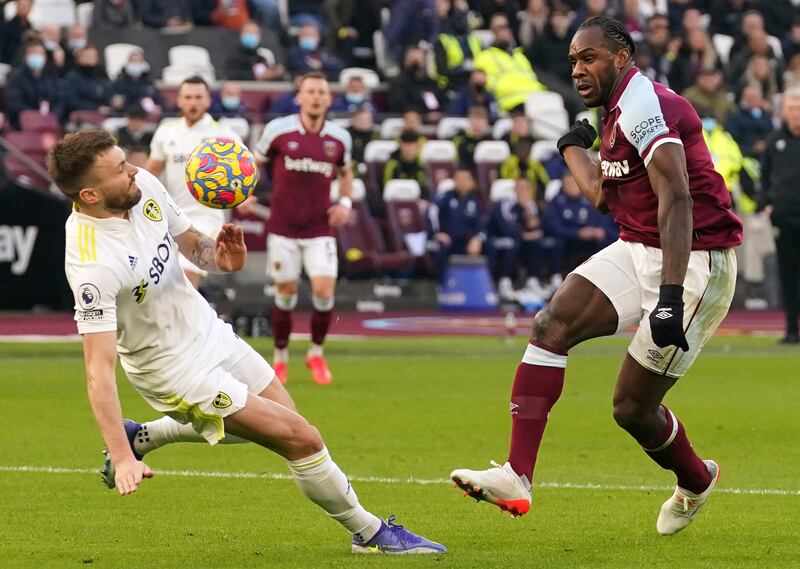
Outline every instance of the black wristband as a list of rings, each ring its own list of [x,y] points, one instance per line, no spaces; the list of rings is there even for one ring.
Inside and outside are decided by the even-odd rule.
[[[682,302],[683,293],[684,289],[682,285],[670,284],[666,284],[664,285],[660,285],[659,296],[659,302],[670,303],[675,303]]]

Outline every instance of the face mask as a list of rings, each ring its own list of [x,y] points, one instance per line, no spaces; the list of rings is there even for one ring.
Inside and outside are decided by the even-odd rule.
[[[138,62],[132,62],[125,65],[125,70],[128,75],[134,78],[138,78],[139,77],[149,70],[149,66],[147,64]]]
[[[299,39],[299,46],[304,50],[308,51],[312,51],[316,49],[318,45],[318,38],[306,36]]]
[[[362,93],[345,93],[345,97],[348,103],[356,105],[362,104],[365,100],[365,95]]]
[[[45,55],[39,54],[31,54],[25,57],[26,64],[31,70],[36,71],[40,71],[44,68],[46,61]]]
[[[254,49],[260,44],[260,39],[259,35],[247,33],[242,35],[240,39],[242,46],[247,49]]]
[[[240,98],[235,96],[225,96],[221,98],[221,102],[224,107],[229,110],[234,110],[239,108],[240,104]]]
[[[476,84],[472,84],[472,89],[473,87],[474,92],[479,94],[484,92],[485,90],[485,85],[482,83],[478,83]]]
[[[83,38],[78,38],[74,39],[68,40],[68,46],[70,50],[74,52],[79,50],[83,48],[87,45],[87,40]]]
[[[715,129],[717,125],[717,120],[712,117],[707,117],[702,119],[702,127],[705,131],[709,132]]]
[[[43,44],[46,50],[46,51],[51,52],[57,48],[58,47],[58,43],[54,41],[50,40],[43,40]]]
[[[512,42],[508,41],[499,41],[495,43],[495,46],[500,49],[506,51],[508,51],[513,47]]]
[[[763,110],[760,108],[754,108],[750,110],[751,116],[756,119],[760,119],[763,115]]]

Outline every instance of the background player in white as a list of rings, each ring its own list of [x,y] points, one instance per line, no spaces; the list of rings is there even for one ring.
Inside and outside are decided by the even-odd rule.
[[[128,163],[111,135],[102,130],[71,134],[54,146],[48,160],[48,170],[61,191],[73,200],[75,208],[67,222],[65,269],[76,300],[75,318],[83,340],[89,401],[108,450],[106,483],[124,495],[135,492],[143,479],[154,476],[140,455],[170,439],[174,441],[242,442],[249,440],[281,454],[301,491],[353,534],[352,552],[425,553],[446,551],[444,547],[380,519],[362,508],[346,477],[331,458],[317,429],[294,411],[293,403],[267,363],[220,319],[184,276],[176,259],[179,250],[199,267],[210,272],[234,271],[243,267],[247,255],[241,229],[225,224],[215,241],[197,230],[153,175]],[[151,406],[168,416],[141,426],[129,420],[123,423],[115,376],[117,354],[130,381]]]
[[[303,267],[310,280],[313,309],[311,321],[311,343],[305,360],[316,383],[325,384],[332,382],[332,376],[324,357],[322,345],[331,324],[338,267],[337,249],[333,230],[347,222],[352,205],[351,196],[353,174],[351,168],[351,138],[348,131],[324,118],[331,103],[330,87],[324,76],[318,73],[308,73],[301,78],[297,98],[301,112],[271,121],[266,127],[256,147],[257,160],[266,161],[272,183],[271,215],[268,224],[268,272],[276,284],[276,295],[272,313],[272,326],[275,349],[273,362],[276,373],[282,383],[287,381],[288,344],[292,326],[292,311],[297,304],[298,283]],[[339,179],[339,201],[333,205],[330,196],[331,181]]]
[[[157,177],[163,176],[164,184],[176,204],[184,210],[198,230],[213,237],[217,234],[225,220],[225,215],[223,211],[204,206],[195,200],[187,189],[185,178],[185,163],[191,152],[204,140],[215,137],[228,138],[241,142],[240,137],[228,127],[216,121],[207,112],[211,105],[211,95],[209,86],[200,76],[194,76],[183,81],[178,88],[176,104],[181,113],[180,117],[164,120],[154,133],[146,169]],[[193,286],[197,287],[205,272],[183,256],[180,261],[182,267]]]

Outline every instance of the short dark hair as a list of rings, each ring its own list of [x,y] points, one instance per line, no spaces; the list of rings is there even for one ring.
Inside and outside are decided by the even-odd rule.
[[[180,93],[182,87],[186,84],[200,84],[204,86],[209,93],[212,92],[209,85],[204,78],[199,75],[194,75],[187,78],[181,82],[178,88],[177,92]]]
[[[418,143],[419,141],[420,134],[414,130],[408,129],[404,129],[401,133],[398,140],[402,143]]]
[[[149,115],[145,109],[139,103],[135,103],[126,109],[125,114],[127,118],[144,119],[148,119]]]
[[[636,46],[630,34],[623,23],[612,17],[602,15],[590,17],[579,26],[578,31],[584,29],[596,27],[601,28],[604,37],[612,51],[617,52],[623,49],[628,50],[632,58],[636,53]]]
[[[310,79],[319,79],[327,81],[327,78],[324,73],[317,71],[312,71],[306,73],[301,76],[298,88],[301,87],[305,80]]]
[[[74,201],[78,201],[78,194],[86,185],[86,176],[99,155],[116,146],[116,142],[113,136],[106,131],[97,129],[78,132],[69,134],[53,146],[47,157],[47,169],[59,189],[68,197]]]
[[[469,107],[467,115],[468,117],[473,116],[480,116],[485,118],[489,121],[490,115],[488,109],[482,105],[473,105]]]

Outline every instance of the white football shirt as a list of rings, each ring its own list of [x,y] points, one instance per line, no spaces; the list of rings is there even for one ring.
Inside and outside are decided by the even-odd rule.
[[[66,244],[65,271],[75,298],[75,317],[79,334],[116,331],[118,352],[122,365],[134,386],[148,400],[159,400],[182,395],[206,376],[205,371],[213,367],[234,337],[231,328],[221,321],[205,300],[191,285],[180,268],[178,247],[173,237],[187,231],[193,224],[173,201],[159,181],[141,167],[135,179],[143,194],[140,202],[129,211],[129,218],[94,218],[74,210],[66,222]]]

